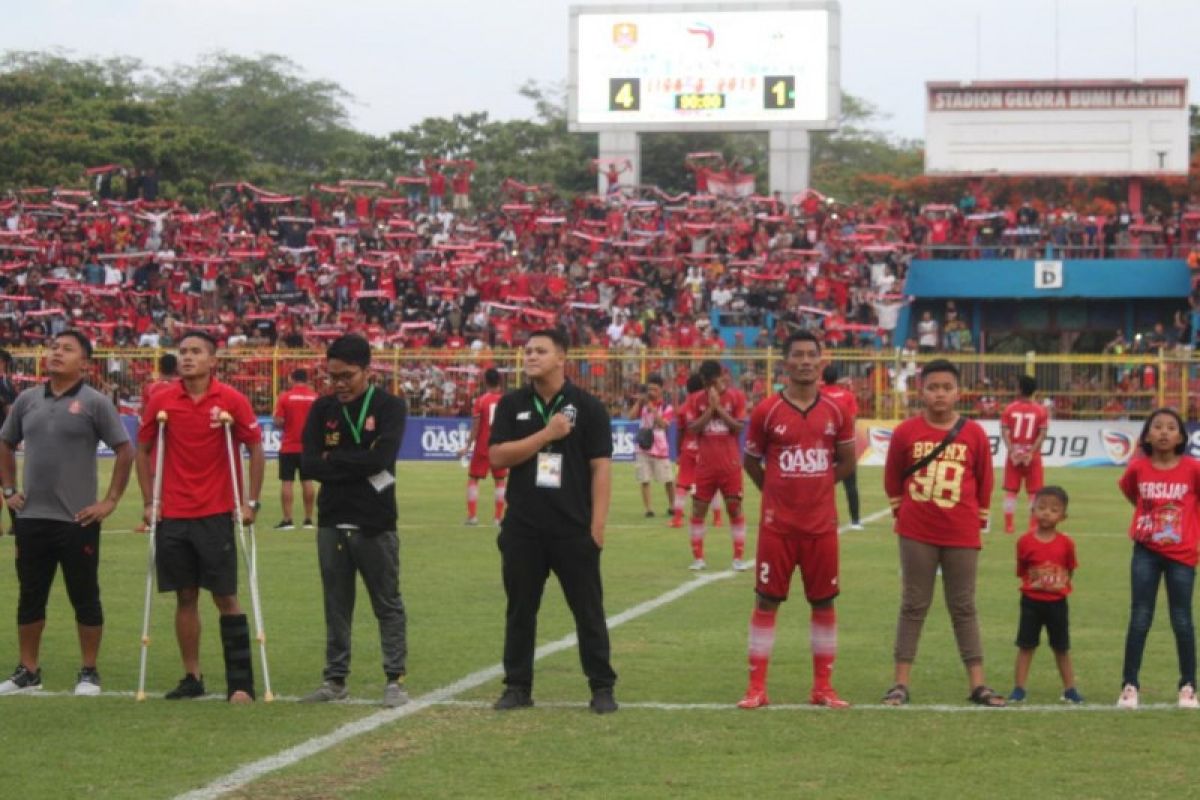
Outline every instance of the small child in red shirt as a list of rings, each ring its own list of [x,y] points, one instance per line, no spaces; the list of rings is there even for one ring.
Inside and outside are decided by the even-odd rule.
[[[1057,527],[1067,517],[1068,495],[1060,486],[1046,486],[1035,493],[1033,514],[1036,527],[1019,538],[1016,546],[1017,574],[1021,579],[1020,619],[1016,641],[1018,649],[1015,671],[1015,685],[1008,699],[1012,702],[1020,702],[1026,699],[1025,686],[1034,654],[1040,642],[1041,631],[1044,626],[1063,684],[1062,701],[1078,704],[1084,701],[1076,689],[1070,653],[1067,595],[1071,592],[1071,580],[1077,565],[1074,543],[1068,535],[1058,532]]]

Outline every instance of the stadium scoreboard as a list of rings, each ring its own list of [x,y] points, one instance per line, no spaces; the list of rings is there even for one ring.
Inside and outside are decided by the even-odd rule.
[[[589,131],[629,128],[640,130],[759,130],[777,128],[833,129],[841,109],[838,82],[838,5],[834,2],[785,2],[781,3],[649,6],[575,6],[570,13],[571,48],[570,119],[572,130]]]

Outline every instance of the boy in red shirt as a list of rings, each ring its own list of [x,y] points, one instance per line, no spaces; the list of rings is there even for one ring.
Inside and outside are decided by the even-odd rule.
[[[501,375],[497,369],[489,368],[484,372],[485,393],[479,396],[474,403],[472,426],[467,444],[459,452],[460,458],[465,458],[468,453],[472,454],[468,469],[467,500],[468,517],[465,524],[469,526],[478,525],[477,511],[480,481],[485,480],[490,470],[495,483],[494,504],[494,523],[499,526],[504,515],[507,469],[491,467],[489,460],[489,439],[496,406],[502,397],[501,387]]]
[[[836,694],[831,681],[836,649],[837,628],[834,601],[840,590],[837,515],[835,492],[837,479],[846,477],[855,467],[854,420],[819,389],[821,346],[814,333],[803,331],[793,334],[783,346],[789,385],[781,392],[765,399],[754,409],[748,429],[744,469],[763,494],[757,552],[756,586],[757,600],[749,628],[749,686],[738,707],[749,709],[767,706],[766,676],[774,641],[776,617],[780,603],[787,599],[793,573],[799,568],[811,608],[810,634],[813,668],[812,704],[839,709],[850,705]]]
[[[254,693],[249,625],[237,599],[237,558],[233,514],[240,512],[245,523],[252,524],[257,513],[265,466],[260,427],[246,396],[212,377],[217,363],[215,340],[205,332],[189,332],[181,338],[178,352],[181,381],[155,393],[145,406],[138,434],[137,475],[144,502],[144,522],[150,523],[153,489],[152,456],[157,436],[157,414],[166,411],[161,488],[160,522],[156,529],[156,563],[159,592],[174,591],[177,599],[175,627],[186,675],[166,699],[187,699],[205,695],[199,656],[200,635],[199,596],[201,588],[209,590],[220,615],[221,639],[224,651],[228,701],[238,703],[252,702]],[[225,432],[219,417],[226,411],[233,417],[232,438],[237,445],[246,445],[250,454],[250,483],[242,509],[235,509]]]
[[[745,425],[746,399],[740,391],[730,387],[719,362],[709,360],[702,362],[699,372],[706,389],[690,395],[684,407],[688,420],[688,430],[698,437],[696,479],[690,528],[693,561],[689,568],[702,571],[707,566],[703,556],[703,541],[705,534],[705,518],[716,493],[720,492],[725,501],[733,544],[733,570],[745,571],[753,565],[743,559],[746,534],[742,507],[743,487],[739,434]]]
[[[1001,434],[1007,454],[1004,470],[1004,520],[1006,533],[1014,533],[1014,516],[1022,482],[1031,500],[1043,486],[1044,477],[1041,447],[1048,429],[1049,415],[1045,407],[1033,399],[1038,384],[1033,376],[1020,376],[1018,399],[1004,408],[1001,418]]]
[[[308,372],[305,368],[292,371],[290,388],[279,395],[273,415],[274,425],[283,432],[278,459],[283,518],[273,529],[282,531],[295,530],[292,514],[294,502],[294,483],[298,471],[300,476],[304,512],[303,527],[310,530],[314,527],[312,522],[315,500],[315,487],[301,467],[302,435],[310,409],[319,396],[308,383]]]
[[[989,440],[980,424],[960,416],[955,407],[959,398],[959,372],[951,362],[939,358],[926,364],[921,372],[922,414],[904,421],[894,430],[885,465],[884,485],[896,519],[902,575],[902,594],[894,651],[894,684],[882,698],[886,705],[903,705],[909,701],[908,684],[923,624],[932,600],[937,574],[940,569],[959,654],[968,674],[971,702],[993,708],[1005,705],[1005,699],[984,683],[983,654],[975,603],[975,587],[982,528],[986,525],[994,481]]]
[[[1068,596],[1072,591],[1071,580],[1077,565],[1074,543],[1068,535],[1058,532],[1057,527],[1067,517],[1068,495],[1060,486],[1047,486],[1036,492],[1033,509],[1036,527],[1019,538],[1016,545],[1017,576],[1021,578],[1020,618],[1016,642],[1018,648],[1014,687],[1008,698],[1009,702],[1020,702],[1026,699],[1025,685],[1033,657],[1039,644],[1041,629],[1045,628],[1063,684],[1062,701],[1077,704],[1084,702],[1075,687],[1074,674],[1070,654]]]

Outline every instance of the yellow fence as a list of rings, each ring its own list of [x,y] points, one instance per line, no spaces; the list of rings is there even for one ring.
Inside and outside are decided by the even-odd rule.
[[[981,417],[997,416],[1003,405],[1015,397],[1018,376],[1029,374],[1038,378],[1039,397],[1051,402],[1057,418],[1086,419],[1137,417],[1157,406],[1174,406],[1191,418],[1199,413],[1200,365],[1189,353],[1164,353],[1155,355],[1103,356],[1069,355],[985,356],[958,353],[949,356],[962,372],[961,410]],[[719,360],[754,402],[784,381],[782,360],[777,350],[619,352],[600,349],[577,349],[570,352],[568,371],[572,379],[605,400],[615,414],[622,410],[652,373],[661,375],[670,393],[682,393],[688,376],[706,357]],[[470,403],[482,382],[482,370],[494,366],[502,372],[507,388],[520,382],[521,351],[425,351],[383,350],[375,354],[373,366],[378,383],[407,398],[413,414],[454,416],[469,414]],[[898,353],[828,350],[826,356],[857,394],[862,416],[898,420],[916,409],[919,368],[934,356],[903,356]],[[248,395],[259,413],[269,414],[279,392],[286,388],[289,375],[296,369],[308,369],[319,389],[325,385],[323,353],[311,351],[254,349],[221,351],[219,377]],[[97,351],[91,382],[131,409],[138,407],[143,386],[154,377],[156,360],[164,351],[130,349]],[[13,350],[18,387],[42,379],[42,352],[35,350]]]

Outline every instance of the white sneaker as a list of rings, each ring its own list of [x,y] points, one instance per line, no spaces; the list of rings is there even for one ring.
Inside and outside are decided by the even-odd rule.
[[[852,531],[860,531],[864,530],[864,525],[859,522],[854,522],[848,527]]]
[[[1117,703],[1117,708],[1128,709],[1137,709],[1139,702],[1139,689],[1131,684],[1126,684],[1123,689]],[[1182,702],[1182,691],[1180,698]]]
[[[1177,704],[1179,708],[1190,709],[1195,709],[1200,708],[1200,702],[1197,698],[1196,692],[1193,686],[1187,683],[1179,689]]]
[[[696,559],[689,565],[689,570],[696,571],[700,571],[706,569],[707,565],[704,559]]]
[[[77,683],[74,689],[74,696],[97,696],[101,694],[100,675],[94,668],[84,668],[79,671],[77,678]]]
[[[732,569],[737,572],[747,571],[753,566],[753,562],[751,561],[740,559],[734,559],[732,563]]]

